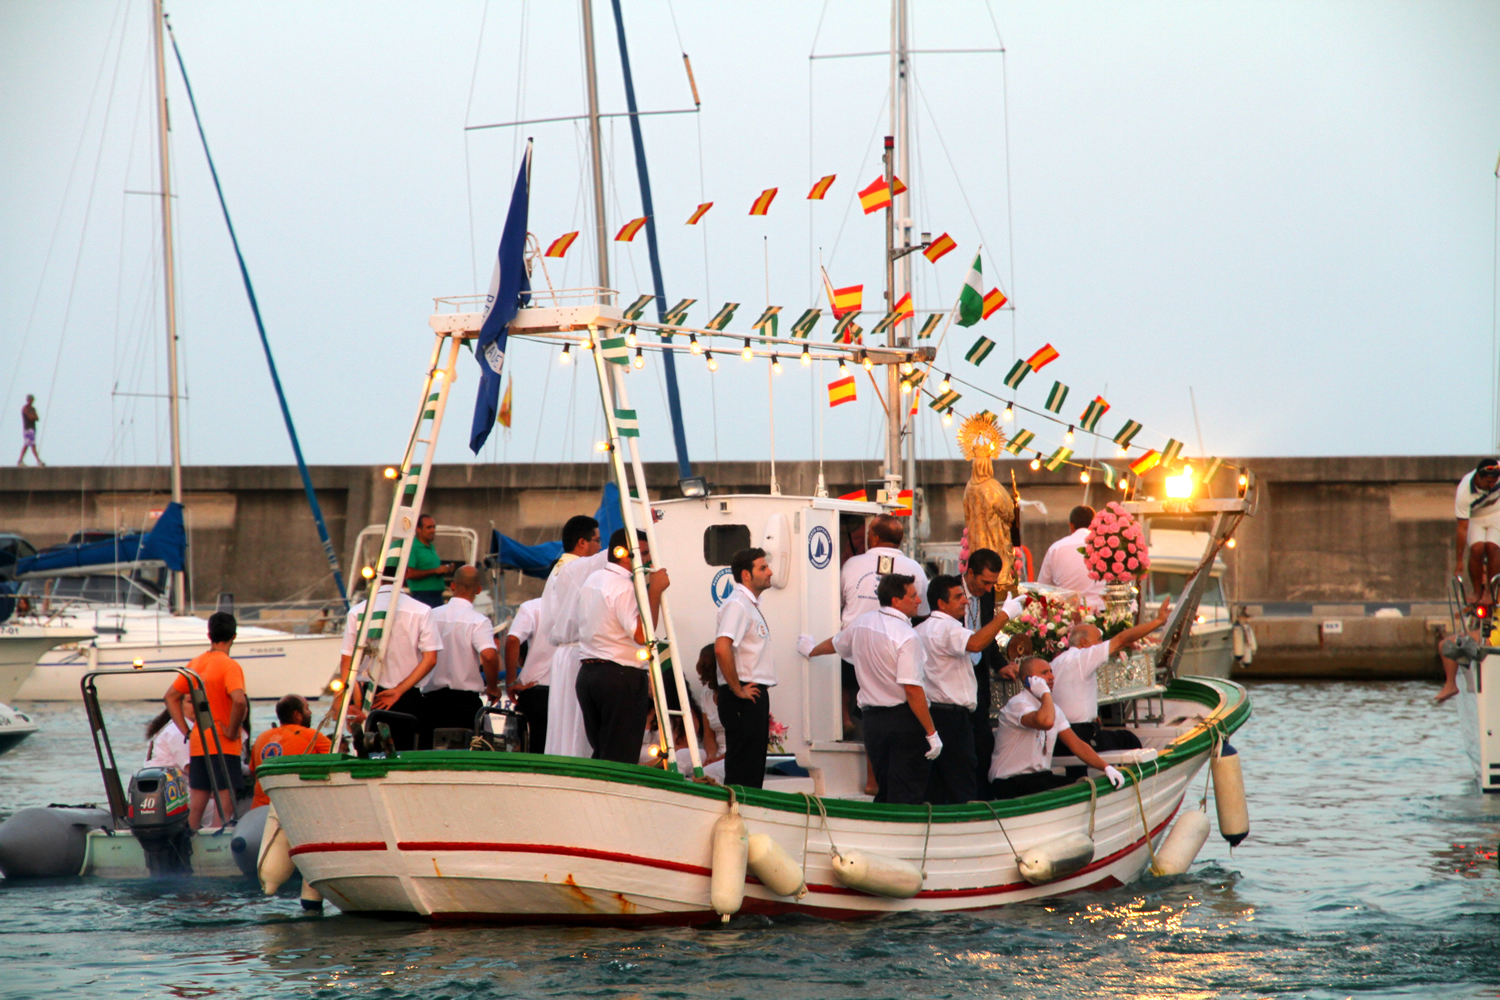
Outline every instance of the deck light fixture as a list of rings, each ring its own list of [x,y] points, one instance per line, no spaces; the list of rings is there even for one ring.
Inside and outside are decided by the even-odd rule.
[[[636,350],[633,361],[633,366],[637,369],[642,369],[644,366],[644,359],[641,347],[637,347]]]
[[[748,362],[752,360],[753,354],[750,338],[746,337],[744,341],[744,346],[741,353],[742,359]]]
[[[679,488],[683,497],[690,499],[708,497],[710,490],[709,485],[705,477],[688,477],[679,480]]]
[[[1069,425],[1064,437],[1066,443],[1070,444],[1073,443],[1075,435],[1073,425]]]
[[[560,363],[565,364],[571,363],[572,359],[571,354],[571,345],[565,343],[559,359]]]
[[[387,466],[384,470],[383,474],[386,479],[391,480],[398,478],[399,474],[398,470],[394,467]]]
[[[696,355],[702,353],[703,349],[697,340],[695,334],[690,334],[690,344],[689,346],[690,352]]]
[[[1040,453],[1039,455],[1030,462],[1030,468],[1034,471],[1039,471],[1041,467]]]
[[[1006,421],[1010,421],[1014,419],[1013,402],[1008,402],[1003,412],[1003,419]]]
[[[804,366],[810,366],[812,358],[808,349],[804,347],[801,352],[800,358],[801,362]]]
[[[772,355],[771,368],[772,372],[778,375],[782,373],[782,366],[778,356],[774,351]]]
[[[861,351],[861,362],[864,368],[867,372],[873,370],[873,363],[866,352]]]
[[[708,350],[705,355],[708,369],[711,372],[717,371],[718,367],[718,363],[713,357],[711,350]]]
[[[846,360],[840,357],[839,366],[839,373],[841,377],[848,375]]]
[[[945,373],[940,383],[940,391],[945,393],[951,390],[951,375]]]

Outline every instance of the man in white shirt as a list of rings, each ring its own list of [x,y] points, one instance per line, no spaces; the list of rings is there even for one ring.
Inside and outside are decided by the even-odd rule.
[[[499,659],[491,619],[475,610],[473,602],[484,586],[480,572],[475,566],[461,566],[454,572],[449,585],[453,595],[447,603],[431,611],[429,619],[441,643],[435,667],[420,684],[423,696],[425,741],[430,744],[433,731],[439,728],[475,729],[476,716],[484,704],[480,692],[487,694],[492,702],[500,699]]]
[[[1050,688],[1053,677],[1051,666],[1041,657],[1029,657],[1020,664],[1020,675],[1024,689],[1010,699],[1000,714],[995,747],[990,769],[990,794],[993,799],[1007,799],[1044,791],[1073,783],[1076,779],[1054,773],[1051,769],[1055,745],[1059,741],[1087,765],[1101,771],[1116,790],[1123,785],[1123,775],[1105,761],[1073,732],[1064,713],[1055,706]]]
[[[363,718],[363,685],[372,681],[376,688],[371,708],[408,714],[419,720],[410,730],[400,725],[392,726],[398,749],[410,748],[412,737],[419,733],[424,712],[420,683],[435,666],[442,644],[430,622],[431,608],[403,593],[397,595],[394,615],[390,615],[391,584],[381,584],[376,596],[374,610],[388,612],[385,618],[372,623],[369,636],[369,649],[363,658],[350,703],[351,718],[356,721]],[[349,676],[361,617],[368,601],[361,601],[348,612],[341,651],[340,676],[344,684],[352,683]],[[383,664],[376,664],[374,653],[381,643],[375,629],[391,627]]]
[[[1164,625],[1170,610],[1170,602],[1163,599],[1155,618],[1126,629],[1105,642],[1098,626],[1077,623],[1068,633],[1068,648],[1054,657],[1051,667],[1057,681],[1052,687],[1059,707],[1078,736],[1098,750],[1135,749],[1141,745],[1136,736],[1126,729],[1103,729],[1097,725],[1098,707],[1097,671],[1110,657]]]
[[[575,688],[593,758],[624,763],[638,763],[650,707],[649,661],[638,656],[647,641],[634,585],[626,532],[622,527],[611,536],[607,564],[590,576],[578,593],[579,648],[581,661]],[[650,573],[646,586],[651,619],[657,619],[661,596],[670,583],[665,568]],[[638,532],[637,542],[643,566],[650,566],[650,553],[644,532]]]
[[[770,586],[772,573],[762,548],[749,548],[733,555],[730,567],[735,583],[732,591],[719,610],[714,648],[717,665],[718,712],[725,731],[725,784],[763,788],[769,734],[770,690],[777,682],[768,628],[760,603],[761,596]]]
[[[545,750],[551,673],[555,651],[547,635],[540,629],[539,621],[542,599],[536,598],[519,606],[507,633],[504,648],[506,691],[528,723],[527,746],[530,752],[541,753]]]
[[[971,657],[986,648],[1012,616],[1021,612],[1021,599],[1010,598],[988,623],[975,631],[965,626],[971,602],[963,582],[958,576],[939,575],[929,585],[928,599],[933,614],[914,629],[923,646],[925,661],[923,685],[933,723],[944,749],[931,767],[926,800],[933,804],[963,803],[975,800],[977,791],[977,757],[970,715],[978,708],[978,682]]]
[[[1103,582],[1090,578],[1081,549],[1087,540],[1089,528],[1096,514],[1091,507],[1079,505],[1071,510],[1068,521],[1073,531],[1051,545],[1044,556],[1037,578],[1038,583],[1056,586],[1079,594],[1090,609],[1101,612],[1104,607],[1102,598]]]
[[[853,664],[859,683],[858,701],[863,711],[864,745],[878,786],[875,802],[917,804],[924,802],[932,761],[942,753],[943,744],[934,727],[924,691],[924,655],[922,643],[910,623],[923,601],[911,576],[895,573],[881,577],[877,590],[878,609],[864,613],[831,638],[815,645],[810,635],[799,636],[798,651],[807,658],[835,653]]]
[[[1492,581],[1500,577],[1500,462],[1493,458],[1485,458],[1460,481],[1456,494],[1457,548],[1455,575],[1462,575],[1466,561],[1476,603],[1488,603],[1488,589]]]
[[[593,753],[584,730],[575,690],[580,658],[578,647],[577,597],[584,582],[607,562],[607,555],[600,550],[598,528],[594,519],[578,516],[568,522],[568,526],[592,523],[592,530],[581,534],[559,560],[544,590],[538,627],[554,648],[548,704],[545,753],[587,758]],[[564,544],[572,537],[565,525]]]

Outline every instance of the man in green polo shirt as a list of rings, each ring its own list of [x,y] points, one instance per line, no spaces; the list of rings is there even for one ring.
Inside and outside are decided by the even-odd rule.
[[[406,576],[408,587],[413,598],[433,608],[441,607],[444,603],[443,595],[446,585],[444,577],[450,570],[442,562],[432,546],[436,533],[436,520],[424,512],[418,519]]]

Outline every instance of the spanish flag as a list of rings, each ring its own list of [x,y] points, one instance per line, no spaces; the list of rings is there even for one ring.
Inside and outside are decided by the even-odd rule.
[[[910,293],[906,293],[897,302],[892,312],[895,318],[895,322],[898,323],[904,320],[911,319],[914,315],[914,310]]]
[[[983,298],[983,310],[981,318],[987,319],[1008,301],[1007,297],[996,288],[992,288]]]
[[[713,206],[713,202],[699,204],[686,223],[688,225],[696,225]]]
[[[1028,366],[1034,371],[1038,371],[1047,364],[1055,360],[1060,356],[1058,351],[1049,343],[1032,354],[1027,360]]]
[[[860,312],[862,305],[862,284],[835,289],[824,270],[823,277],[828,300],[835,319],[841,319],[847,314]]]
[[[578,231],[573,231],[558,238],[550,244],[543,256],[551,258],[562,258],[579,235]]]
[[[512,391],[513,379],[508,379],[499,407],[497,420],[500,425],[508,429],[512,427]]]
[[[944,255],[956,248],[956,242],[946,233],[944,233],[931,243],[927,249],[923,251],[923,255],[931,262],[935,263]]]
[[[890,205],[891,201],[891,191],[883,176],[878,178],[858,193],[861,205],[865,215],[871,214]]]
[[[1130,470],[1138,476],[1143,475],[1161,462],[1161,455],[1154,450],[1149,450],[1130,464]]]
[[[812,188],[807,196],[807,200],[823,200],[827,192],[835,180],[836,175],[827,175],[819,180]]]
[[[754,216],[763,216],[767,214],[770,205],[778,192],[778,188],[772,188],[765,190],[756,198],[750,210],[749,215]]]
[[[828,384],[829,404],[831,408],[847,402],[856,401],[856,387],[854,375],[850,375],[832,382]]]
[[[647,217],[641,217],[627,223],[620,229],[615,238],[615,241],[631,242],[647,221]]]

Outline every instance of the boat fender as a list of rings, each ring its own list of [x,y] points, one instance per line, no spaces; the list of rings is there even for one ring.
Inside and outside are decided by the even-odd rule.
[[[256,866],[259,858],[261,841],[270,807],[268,805],[254,808],[241,817],[234,827],[234,835],[230,843],[230,847],[233,858],[243,874],[248,878],[257,878]]]
[[[18,810],[0,825],[0,874],[8,879],[80,876],[87,855],[88,833],[94,829],[113,830],[113,823],[108,810],[88,806],[64,807],[31,807]]]
[[[803,871],[783,848],[766,834],[755,834],[748,837],[748,867],[758,880],[779,897],[795,896],[799,899],[807,893]]]
[[[1232,634],[1233,657],[1245,665],[1251,664],[1258,646],[1253,628],[1250,624],[1242,622],[1233,627]]]
[[[727,922],[730,916],[739,911],[743,901],[748,857],[748,839],[746,827],[739,813],[737,802],[731,799],[729,811],[715,822],[712,834],[712,865],[710,901],[714,910]]]
[[[281,828],[273,804],[267,813],[258,856],[256,871],[264,893],[268,896],[274,895],[284,883],[290,879],[296,870],[290,856],[289,843],[285,831]]]
[[[1210,821],[1205,811],[1200,808],[1187,811],[1180,815],[1160,848],[1156,851],[1154,871],[1156,875],[1179,875],[1187,871],[1210,835]]]
[[[832,866],[836,879],[845,886],[867,893],[894,898],[911,898],[919,892],[924,880],[924,873],[910,862],[862,851],[856,849],[832,855]]]
[[[1095,842],[1085,833],[1070,833],[1024,850],[1018,855],[1018,867],[1021,875],[1027,882],[1038,885],[1050,882],[1074,873],[1087,866],[1093,859],[1095,852]]]
[[[324,903],[322,893],[304,876],[300,899],[302,910],[310,912],[322,912]]]
[[[1218,754],[1211,762],[1211,772],[1220,834],[1233,848],[1245,839],[1249,831],[1249,820],[1240,757],[1236,749],[1225,740]]]

